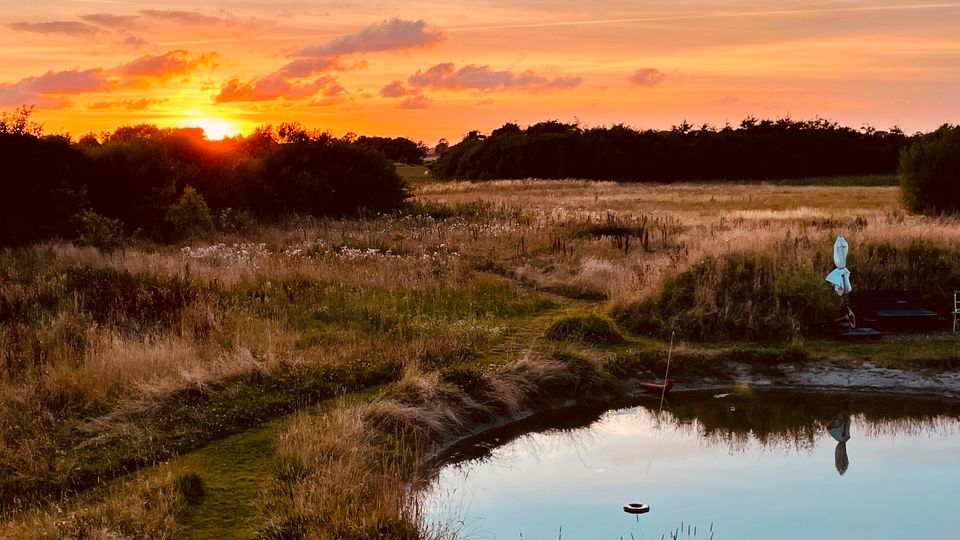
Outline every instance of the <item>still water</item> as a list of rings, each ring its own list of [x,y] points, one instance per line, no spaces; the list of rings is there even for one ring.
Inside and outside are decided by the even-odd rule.
[[[461,537],[480,539],[637,539],[688,538],[724,540],[765,539],[853,539],[960,538],[960,405],[955,401],[897,396],[732,390],[676,394],[660,413],[655,399],[608,411],[566,410],[539,416],[461,443],[445,456],[447,464],[424,495],[425,518],[434,528],[458,531]],[[651,512],[638,516],[623,513],[623,505],[632,502],[648,504]]]

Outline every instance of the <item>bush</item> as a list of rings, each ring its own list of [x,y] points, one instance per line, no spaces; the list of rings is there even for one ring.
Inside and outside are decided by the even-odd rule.
[[[900,159],[900,176],[901,198],[906,208],[914,212],[935,213],[954,213],[960,210],[960,125],[956,126],[944,125],[935,132],[921,136],[916,142],[902,152]]]
[[[553,341],[576,341],[597,344],[615,344],[623,342],[623,338],[616,326],[610,319],[593,314],[578,314],[567,316],[555,322],[547,329],[546,336]]]
[[[76,243],[82,246],[92,246],[110,252],[123,244],[123,224],[118,220],[103,216],[86,208],[77,215],[78,227],[78,236]]]
[[[191,186],[186,186],[179,200],[169,208],[166,219],[172,225],[174,237],[179,239],[188,238],[201,234],[208,233],[213,230],[213,223],[208,206],[202,196]]]

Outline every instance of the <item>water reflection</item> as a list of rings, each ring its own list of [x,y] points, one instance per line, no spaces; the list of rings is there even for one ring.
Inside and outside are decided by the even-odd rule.
[[[885,538],[920,537],[947,525],[944,505],[960,496],[960,487],[950,480],[960,474],[960,404],[934,399],[869,395],[739,391],[722,394],[712,393],[675,394],[663,414],[657,414],[658,400],[627,404],[613,411],[576,409],[541,415],[457,446],[443,457],[446,464],[425,497],[429,520],[438,523],[463,522],[463,530],[469,538],[555,538],[561,525],[565,538],[659,538],[676,530],[677,522],[698,523],[720,538]],[[629,517],[621,508],[630,501],[650,504],[650,514]],[[848,445],[856,443],[857,466],[851,469]],[[893,516],[882,510],[893,506],[900,510]]]
[[[837,472],[842,476],[845,474],[849,467],[849,458],[847,452],[846,443],[850,440],[851,418],[849,414],[845,412],[839,414],[837,418],[827,429],[828,432],[837,442],[834,455],[834,461]]]

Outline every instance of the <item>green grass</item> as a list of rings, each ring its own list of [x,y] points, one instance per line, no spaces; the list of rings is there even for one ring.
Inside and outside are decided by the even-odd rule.
[[[899,186],[899,175],[895,173],[889,174],[881,174],[854,176],[816,177],[769,180],[768,182],[776,185],[793,186],[864,186],[868,187],[875,186]]]
[[[591,313],[576,313],[567,315],[557,320],[547,329],[546,336],[553,341],[574,341],[593,344],[615,344],[623,342],[623,337],[613,321],[606,317]]]
[[[427,171],[427,167],[423,165],[410,165],[398,163],[395,163],[396,170],[399,176],[405,181],[410,184],[415,184],[428,182],[433,180],[431,176],[425,174]]]
[[[275,476],[277,468],[276,444],[280,436],[288,427],[292,417],[285,416],[221,440],[174,459],[157,467],[168,468],[179,480],[197,478],[202,482],[203,494],[176,517],[180,528],[176,537],[197,540],[211,539],[252,538],[263,527],[264,517],[258,511],[257,502]],[[343,397],[322,402],[310,409],[313,414],[324,414],[337,404],[359,403],[373,398],[382,390],[383,386],[376,386]],[[133,488],[141,477],[157,472],[159,468],[148,468],[123,481]]]

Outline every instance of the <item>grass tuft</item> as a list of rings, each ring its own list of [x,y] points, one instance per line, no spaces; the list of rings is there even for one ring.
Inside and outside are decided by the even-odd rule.
[[[199,504],[205,494],[205,485],[201,477],[195,473],[186,473],[176,477],[174,482],[176,489],[186,504],[191,506]]]
[[[551,340],[560,342],[571,341],[594,344],[618,344],[625,340],[613,321],[608,318],[593,313],[568,315],[554,322],[546,332],[546,336]]]

